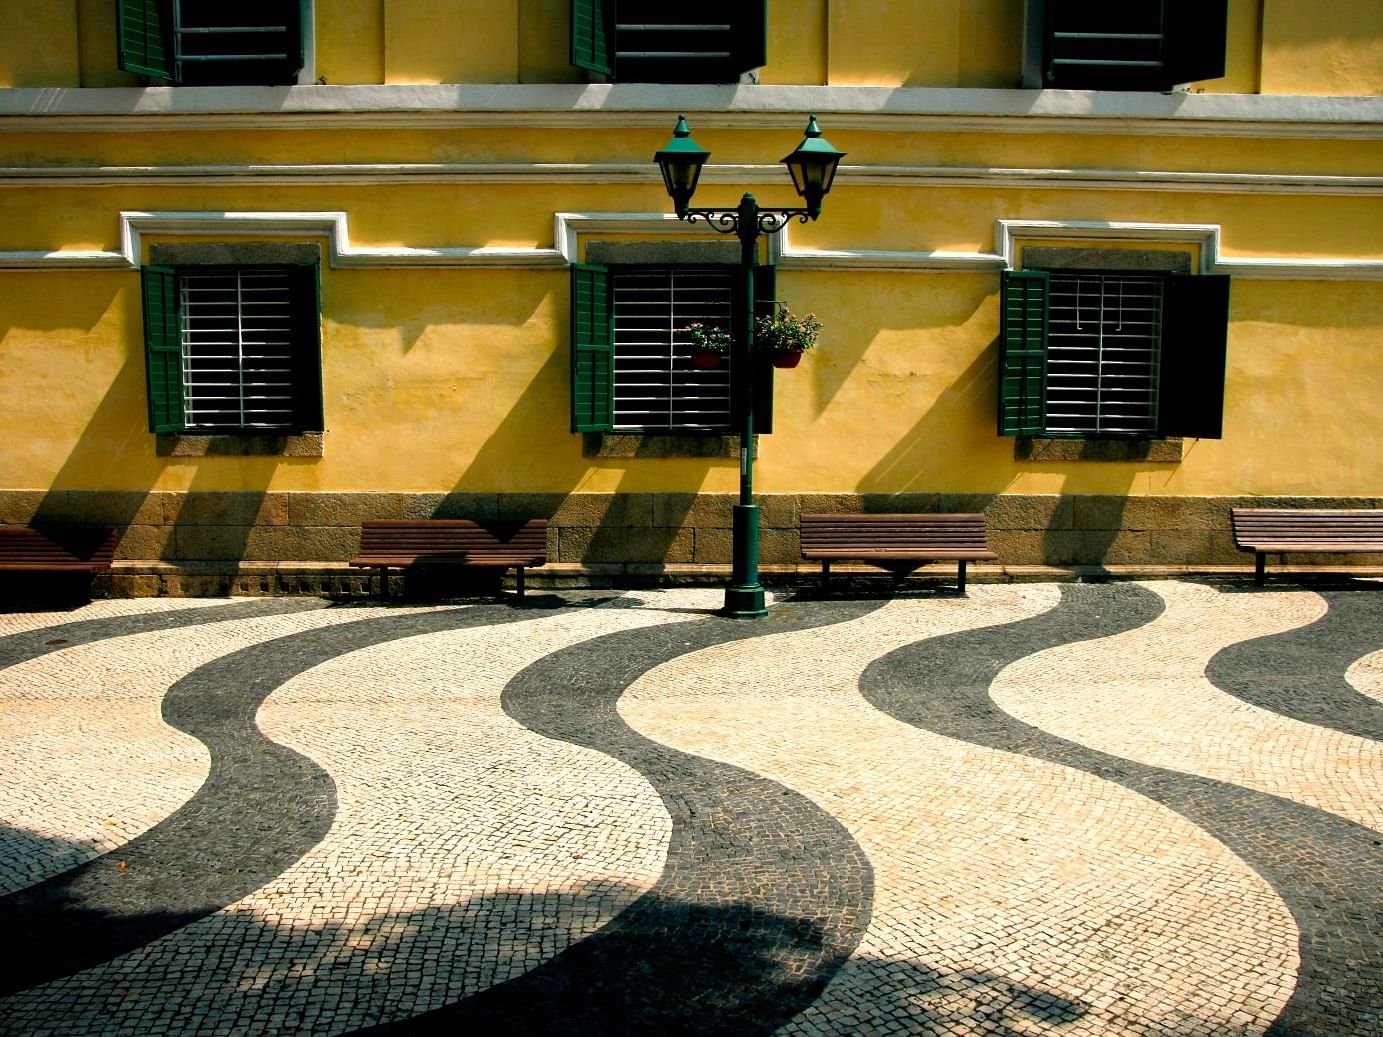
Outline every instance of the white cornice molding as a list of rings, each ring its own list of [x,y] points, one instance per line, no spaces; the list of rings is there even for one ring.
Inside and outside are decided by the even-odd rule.
[[[345,163],[176,165],[162,166],[0,166],[0,182],[9,187],[84,187],[163,184],[181,182],[218,186],[314,184],[318,186],[459,183],[661,183],[653,163],[456,163]],[[1052,168],[844,165],[836,182],[842,186],[1014,188],[1040,186],[1051,189],[1350,196],[1383,194],[1383,177],[1323,174]],[[703,184],[784,185],[781,165],[724,163],[705,168]]]
[[[685,112],[698,127],[797,129],[803,112],[815,112],[836,129],[1089,133],[1376,139],[1383,136],[1383,97],[1354,97],[834,86],[603,84],[467,84],[262,87],[32,88],[0,90],[0,130],[85,132],[160,129],[503,127],[587,128],[666,127],[671,113]]]
[[[325,241],[328,261],[332,268],[563,268],[580,260],[582,236],[591,234],[724,237],[702,223],[691,224],[668,213],[561,212],[554,214],[554,247],[378,247],[353,245],[345,212],[120,212],[120,250],[0,251],[0,269],[25,270],[97,269],[135,270],[142,265],[143,235],[210,237],[300,237]],[[1202,273],[1227,273],[1239,277],[1308,280],[1383,280],[1383,259],[1267,257],[1225,257],[1221,251],[1221,228],[1215,224],[1165,224],[1077,221],[999,220],[995,228],[996,252],[933,250],[825,250],[792,247],[788,228],[768,238],[770,260],[786,269],[923,271],[984,273],[1013,268],[1021,242],[1050,240],[1180,242],[1199,246]]]

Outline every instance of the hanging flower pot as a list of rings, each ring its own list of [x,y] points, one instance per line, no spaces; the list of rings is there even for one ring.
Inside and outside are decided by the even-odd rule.
[[[712,369],[720,367],[731,346],[732,339],[728,331],[720,327],[705,325],[699,322],[695,322],[680,330],[689,338],[691,352],[690,356],[692,365],[699,369]]]
[[[775,312],[770,316],[758,317],[755,321],[754,339],[756,347],[767,350],[774,366],[780,368],[793,368],[799,364],[804,351],[815,347],[821,324],[814,314],[809,314],[804,317],[796,317],[781,303],[775,303]]]

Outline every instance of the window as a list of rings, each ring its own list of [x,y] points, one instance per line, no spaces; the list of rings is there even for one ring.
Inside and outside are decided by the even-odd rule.
[[[163,82],[180,85],[292,85],[304,63],[303,42],[304,0],[238,0],[234,4],[218,0],[117,0],[119,68]]]
[[[702,83],[736,82],[743,73],[766,64],[766,6],[764,0],[703,0],[698,4],[679,7],[660,0],[571,0],[571,62],[578,67],[623,81]]]
[[[1227,276],[1131,271],[1062,269],[1007,271],[1002,281],[999,396],[999,435],[1070,437],[1168,437],[1221,438],[1229,285]]]
[[[1101,0],[1028,0],[1023,86],[1069,89],[1167,91],[1180,84],[1224,76],[1228,0],[1124,0],[1120,4]]]
[[[587,264],[572,268],[572,430],[579,432],[725,432],[734,426],[732,407],[734,374],[727,360],[720,368],[704,369],[694,366],[686,325],[697,322],[728,327],[736,307],[736,269],[732,266],[677,265],[667,266],[603,266]],[[771,432],[772,387],[770,366],[764,364],[755,381],[756,431]],[[763,300],[773,299],[773,267],[758,267],[755,276],[756,295]]]
[[[321,431],[322,416],[317,276],[314,266],[149,267],[142,270],[150,430],[157,433],[176,432],[205,434]]]

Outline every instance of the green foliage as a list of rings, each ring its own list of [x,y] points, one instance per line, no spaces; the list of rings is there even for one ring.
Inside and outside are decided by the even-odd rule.
[[[755,320],[755,346],[774,352],[801,352],[814,348],[821,328],[820,321],[811,313],[801,317],[795,316],[785,305],[778,303],[772,316],[760,317]]]
[[[732,341],[729,331],[721,327],[694,322],[681,329],[690,338],[693,349],[697,351],[724,354],[729,352]]]

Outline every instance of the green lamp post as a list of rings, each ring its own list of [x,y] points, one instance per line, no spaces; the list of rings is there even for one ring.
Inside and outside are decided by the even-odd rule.
[[[719,233],[736,235],[741,243],[741,312],[735,313],[731,365],[733,411],[738,420],[740,467],[739,501],[733,510],[732,581],[726,589],[723,614],[735,618],[760,618],[767,615],[764,592],[759,580],[760,514],[753,500],[753,447],[754,443],[753,382],[758,368],[753,363],[753,274],[759,236],[780,232],[790,221],[811,222],[820,216],[822,199],[830,190],[843,154],[822,137],[814,116],[810,117],[802,143],[782,160],[806,206],[799,208],[760,208],[752,194],[745,193],[736,209],[690,208],[702,168],[711,155],[692,140],[685,116],[679,116],[671,141],[654,155],[678,218],[692,222],[700,218]]]

